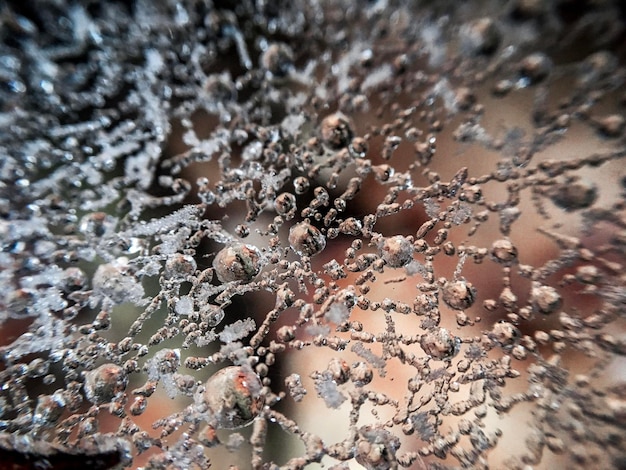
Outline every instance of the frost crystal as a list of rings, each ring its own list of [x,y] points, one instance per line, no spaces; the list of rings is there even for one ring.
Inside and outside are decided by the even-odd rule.
[[[325,402],[329,408],[339,408],[346,400],[346,396],[340,392],[336,382],[327,372],[323,374],[319,375],[315,378],[315,387],[318,394]]]
[[[250,318],[243,320],[238,320],[237,322],[227,325],[224,329],[219,335],[220,340],[225,343],[229,343],[241,339],[245,337],[252,332],[256,330],[256,326],[254,320]]]

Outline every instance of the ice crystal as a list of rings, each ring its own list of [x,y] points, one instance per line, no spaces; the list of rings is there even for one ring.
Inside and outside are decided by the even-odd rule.
[[[2,3],[0,13],[0,457],[11,467],[64,468],[371,468],[623,468],[625,464],[624,330],[626,241],[625,8],[620,1],[573,2],[564,0],[439,2],[298,0],[290,2],[177,0],[117,2],[44,0]]]

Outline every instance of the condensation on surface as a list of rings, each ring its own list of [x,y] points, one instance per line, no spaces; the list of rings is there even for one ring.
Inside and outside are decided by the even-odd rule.
[[[617,1],[532,0],[449,2],[370,1],[222,2],[198,1],[72,2],[44,0],[36,4],[8,2],[0,9],[0,457],[20,469],[31,463],[59,468],[217,468],[262,469],[625,468],[625,429],[626,179],[625,8]]]

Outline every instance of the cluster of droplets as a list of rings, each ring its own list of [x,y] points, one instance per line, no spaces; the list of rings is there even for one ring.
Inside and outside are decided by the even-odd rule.
[[[585,6],[569,17],[560,2],[512,1],[503,11],[457,8],[453,1],[427,6],[382,1],[359,6],[346,2],[243,2],[233,9],[195,2],[136,2],[129,6],[88,2],[83,6],[44,1],[40,11],[9,6],[1,13],[0,110],[0,135],[0,230],[1,328],[0,455],[43,463],[88,457],[96,468],[133,465],[156,469],[237,465],[247,468],[304,468],[317,461],[344,470],[353,461],[368,469],[561,465],[618,467],[624,466],[623,317],[626,260],[624,58],[601,48],[619,43],[620,2]],[[500,442],[520,427],[511,411],[529,408],[528,426],[519,446],[503,452]],[[594,21],[607,26],[582,57],[577,49]],[[564,145],[579,131],[594,145],[574,150]],[[526,121],[498,112],[501,107],[522,108]]]

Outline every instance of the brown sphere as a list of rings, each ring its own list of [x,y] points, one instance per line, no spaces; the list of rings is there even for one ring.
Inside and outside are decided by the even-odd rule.
[[[263,386],[259,378],[249,367],[231,366],[222,369],[209,378],[205,385],[205,391],[203,395],[204,402],[207,406],[214,425],[219,428],[228,429],[238,428],[250,424],[258,416],[262,409],[264,404]]]

